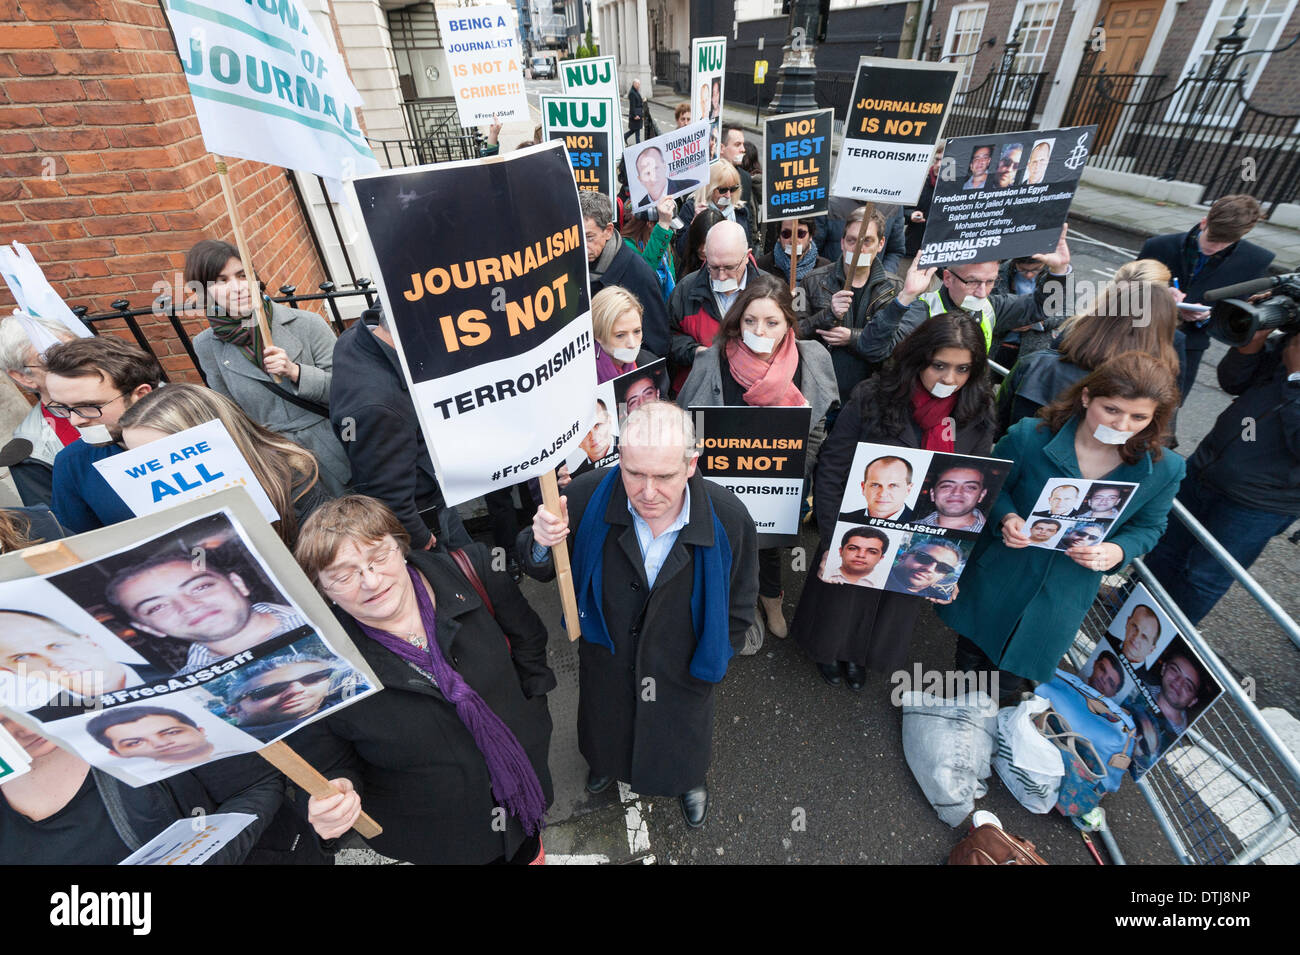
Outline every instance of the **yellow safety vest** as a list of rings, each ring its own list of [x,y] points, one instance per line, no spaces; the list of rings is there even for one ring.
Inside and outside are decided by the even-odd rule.
[[[993,330],[997,319],[990,300],[986,298],[981,311],[980,325],[985,338],[986,350],[991,351]],[[946,313],[947,309],[941,297],[940,292],[924,292],[918,297],[926,306],[929,318]]]

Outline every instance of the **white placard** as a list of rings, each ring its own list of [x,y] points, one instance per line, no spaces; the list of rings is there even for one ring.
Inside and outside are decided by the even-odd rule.
[[[95,462],[95,466],[110,486],[137,517],[153,513],[162,508],[203,497],[225,488],[241,486],[248,492],[265,518],[272,522],[281,519],[268,496],[221,421],[216,419],[118,455]]]
[[[489,124],[495,116],[500,123],[529,121],[529,111],[520,64],[520,51],[514,9],[503,5],[460,8],[435,8],[461,124],[467,128]]]

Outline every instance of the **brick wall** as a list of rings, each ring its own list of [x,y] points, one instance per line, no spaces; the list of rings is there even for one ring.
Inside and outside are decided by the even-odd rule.
[[[211,156],[205,150],[175,48],[157,0],[0,0],[0,240],[25,242],[59,294],[72,306],[87,305],[92,312],[107,311],[112,300],[125,297],[138,308],[151,302],[157,282],[177,283],[186,250],[202,237],[234,239]],[[239,159],[229,165],[239,213],[260,278],[270,290],[288,283],[311,291],[327,278],[284,169]],[[146,316],[139,321],[172,377],[198,379],[166,318]],[[13,305],[6,291],[0,289],[0,307]],[[196,320],[191,335],[204,326]]]

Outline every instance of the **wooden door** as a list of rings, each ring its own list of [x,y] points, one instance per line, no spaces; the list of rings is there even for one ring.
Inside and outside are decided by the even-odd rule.
[[[1093,72],[1098,72],[1104,67],[1107,73],[1138,73],[1163,7],[1166,0],[1112,0],[1105,12],[1104,27],[1104,46],[1093,65]]]

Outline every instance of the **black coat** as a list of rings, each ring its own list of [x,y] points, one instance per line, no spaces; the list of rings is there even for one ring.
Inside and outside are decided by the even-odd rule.
[[[644,115],[643,98],[639,91],[636,87],[630,87],[628,93],[629,123],[628,131],[637,131],[641,129]]]
[[[594,774],[626,781],[641,794],[678,795],[704,783],[711,756],[715,685],[695,678],[688,669],[697,644],[690,608],[694,570],[693,545],[711,546],[714,536],[705,497],[706,493],[727,535],[733,557],[730,576],[730,639],[738,649],[755,615],[757,591],[757,544],[752,518],[734,493],[705,480],[697,473],[688,480],[691,495],[689,523],[683,527],[652,588],[648,587],[642,556],[622,482],[618,480],[604,516],[610,526],[603,548],[603,611],[615,652],[583,640],[579,643],[580,673],[578,724],[579,747]],[[587,504],[606,471],[578,477],[566,489],[572,542]],[[541,566],[531,560],[532,532],[528,527],[520,534],[519,559],[526,572],[540,580],[554,579],[554,565],[549,555]]]
[[[793,636],[815,662],[829,664],[844,660],[866,666],[880,673],[890,673],[908,663],[912,632],[925,600],[919,597],[849,585],[824,583],[817,575],[824,554],[829,550],[858,443],[866,442],[920,449],[924,434],[912,420],[900,436],[881,432],[871,420],[864,419],[864,411],[879,402],[879,378],[871,378],[856,387],[820,450],[815,478],[814,512],[820,537],[818,551],[810,566],[791,629]],[[954,449],[958,454],[987,455],[993,446],[994,423],[991,406],[989,415],[977,424],[958,428]]]
[[[1190,303],[1205,304],[1204,295],[1210,290],[1266,276],[1275,253],[1243,239],[1211,257],[1194,279],[1190,275],[1195,259],[1189,253],[1188,244],[1194,242],[1199,229],[1198,225],[1187,233],[1177,233],[1155,236],[1144,242],[1138,257],[1155,259],[1167,267]],[[1188,351],[1204,351],[1209,345],[1208,325],[1200,328],[1184,323]]]
[[[590,290],[592,297],[605,287],[620,286],[634,295],[643,307],[642,330],[644,347],[658,356],[668,355],[670,339],[667,308],[655,268],[647,263],[640,253],[616,234],[613,240],[619,242],[619,249],[609,267],[599,279],[592,277]]]
[[[292,737],[293,746],[328,778],[347,776],[361,795],[363,808],[385,831],[368,843],[384,855],[420,864],[479,864],[514,855],[527,836],[512,815],[501,828],[485,759],[450,701],[422,674],[393,653],[364,635],[356,621],[336,608],[335,614],[384,686],[384,690],[301,730]],[[426,576],[434,591],[438,644],[447,660],[513,732],[527,753],[549,803],[553,795],[547,757],[552,726],[545,696],[557,683],[546,662],[546,628],[507,574],[491,570],[487,548],[477,544],[466,548],[494,605],[495,620],[448,554],[413,550],[407,560]]]
[[[335,346],[330,395],[331,424],[346,450],[352,470],[352,486],[357,493],[375,497],[392,509],[410,535],[414,548],[422,548],[430,538],[428,524],[420,513],[443,508],[444,501],[396,352],[376,337],[364,320],[359,320],[340,336]]]

